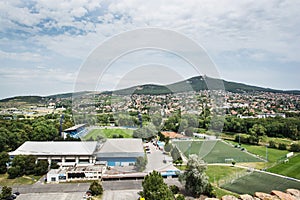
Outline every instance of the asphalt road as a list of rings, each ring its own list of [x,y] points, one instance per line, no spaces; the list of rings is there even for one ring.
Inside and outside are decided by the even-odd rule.
[[[43,200],[41,199],[50,200],[82,200],[83,198],[84,193],[82,192],[77,192],[73,193],[34,193],[22,194],[17,197],[17,200]]]
[[[119,181],[104,181],[103,184],[103,189],[106,190],[142,190],[142,180],[121,180]]]
[[[19,191],[21,194],[38,193],[77,193],[75,192],[85,193],[88,189],[90,185],[90,183],[66,183],[64,184],[38,184],[19,186],[12,186],[13,192]]]
[[[152,153],[148,154],[147,155],[148,163],[144,172],[150,172],[154,170],[158,170],[165,167],[169,165],[171,163],[165,163],[163,162],[166,157],[168,157],[167,155],[163,154],[163,152],[155,147],[153,144],[149,142],[150,152]]]
[[[137,200],[139,196],[137,193],[141,190],[106,190],[108,191],[104,191],[104,193],[102,199],[103,200]]]

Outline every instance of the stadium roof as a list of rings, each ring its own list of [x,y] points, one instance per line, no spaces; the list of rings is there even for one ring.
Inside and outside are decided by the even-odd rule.
[[[120,139],[107,139],[107,140],[103,145],[99,151],[97,152],[100,157],[103,156],[107,156],[112,155],[116,156],[119,155],[122,157],[121,155],[133,155],[138,154],[136,155],[144,154],[142,139],[135,139],[129,138],[127,139],[124,138]]]
[[[77,130],[77,129],[85,126],[87,124],[79,124],[77,125],[76,125],[64,130],[65,131],[73,131]]]
[[[38,156],[45,155],[92,155],[94,152],[96,148],[97,144],[97,142],[79,142],[67,141],[69,142],[59,141],[46,142],[38,141],[27,141],[17,149],[15,151],[8,153],[11,155],[40,155]]]

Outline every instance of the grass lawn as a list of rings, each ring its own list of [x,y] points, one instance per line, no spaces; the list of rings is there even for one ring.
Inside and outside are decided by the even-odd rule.
[[[0,177],[0,186],[5,186],[22,185],[27,185],[32,184],[39,180],[42,177],[40,176],[24,176],[13,179],[8,179],[8,174],[1,174]]]
[[[284,158],[289,151],[285,150],[273,149],[274,148],[269,148],[267,149],[268,153],[268,161],[271,163],[275,163],[279,160]],[[241,147],[243,147],[249,152],[253,154],[261,156],[262,158],[266,158],[266,148],[265,146],[253,145],[246,144],[242,144]],[[237,144],[236,142],[232,142],[230,143]]]
[[[219,181],[228,179],[232,177],[235,177],[238,172],[238,174],[242,173],[246,173],[246,169],[239,168],[235,167],[223,166],[218,166],[210,165],[207,167],[206,174],[207,174],[209,178],[209,182],[216,184],[219,182]]]
[[[225,159],[232,159],[236,161],[237,162],[262,162],[262,160],[231,146],[222,141],[206,140],[200,140],[196,141],[174,141],[174,143],[184,155],[188,157],[189,154],[195,154],[199,155],[202,159],[208,163],[225,163]]]
[[[221,199],[222,197],[226,195],[230,195],[238,197],[239,195],[235,193],[229,191],[218,187],[217,186],[213,186],[214,191],[215,190],[217,198]]]
[[[116,135],[118,136],[121,135],[125,138],[131,138],[133,133],[133,130],[129,129],[92,129],[88,134],[84,136],[84,140],[87,140],[91,138],[94,140],[96,140],[98,136],[101,136],[105,138],[113,138],[115,134]]]
[[[273,167],[268,169],[268,171],[279,174],[295,178],[300,179],[300,154],[297,155],[291,158],[288,159],[290,160],[286,163],[281,163]]]
[[[284,191],[289,188],[300,188],[300,182],[295,181],[275,176],[263,173],[258,172],[255,172],[251,173],[226,184],[222,185],[221,187],[227,190],[240,194],[248,194],[252,195],[256,192],[262,192],[269,193],[273,190],[277,190]]]

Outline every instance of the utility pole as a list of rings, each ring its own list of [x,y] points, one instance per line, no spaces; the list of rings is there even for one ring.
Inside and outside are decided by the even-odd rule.
[[[268,161],[268,145],[266,143],[266,161]]]

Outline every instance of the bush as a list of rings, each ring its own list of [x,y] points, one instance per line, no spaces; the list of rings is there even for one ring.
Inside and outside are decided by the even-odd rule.
[[[172,148],[173,148],[172,144],[169,143],[164,146],[164,150],[167,152],[171,152]]]
[[[170,188],[170,189],[174,195],[179,193],[179,187],[175,185],[172,185],[168,187]]]
[[[13,179],[19,177],[23,175],[22,172],[21,168],[18,166],[14,167],[12,167],[7,170],[9,171],[7,171],[9,176],[8,177],[9,179]]]
[[[279,143],[278,149],[282,150],[286,150],[287,149],[285,144],[283,143]]]
[[[290,151],[295,152],[300,152],[300,144],[297,144],[295,143],[291,145],[290,150]]]
[[[269,148],[277,148],[276,143],[272,140],[270,140],[269,143]]]
[[[176,200],[185,200],[185,199],[184,195],[180,194],[178,196],[177,194]]]
[[[102,184],[98,181],[93,181],[90,186],[89,189],[91,191],[92,195],[101,195],[103,193],[103,189]]]
[[[12,188],[7,186],[3,186],[1,195],[1,199],[6,199],[12,195]]]

